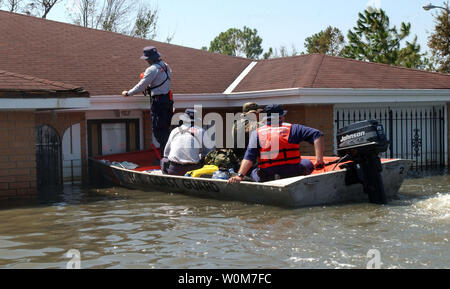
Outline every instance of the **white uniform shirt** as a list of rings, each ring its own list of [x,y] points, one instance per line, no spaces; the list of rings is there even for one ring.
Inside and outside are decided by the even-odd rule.
[[[199,163],[202,157],[207,155],[212,149],[207,148],[203,139],[205,134],[205,130],[197,126],[189,127],[191,126],[183,125],[179,127],[174,129],[173,129],[170,135],[164,151],[164,156],[173,162],[181,164],[195,164]]]
[[[159,85],[165,81],[167,77],[166,73],[163,69],[167,69],[167,73],[170,79],[171,77],[171,69],[164,61],[160,61],[153,64],[146,69],[144,76],[136,86],[129,91],[128,90],[128,95],[131,96],[140,92],[143,92],[148,86],[153,87]],[[159,87],[152,89],[152,96],[157,95],[163,95],[168,93],[171,88],[171,80],[167,79],[165,83]]]

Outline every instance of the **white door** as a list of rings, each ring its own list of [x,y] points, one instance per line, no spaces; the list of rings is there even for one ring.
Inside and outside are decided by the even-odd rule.
[[[64,183],[80,183],[82,175],[81,150],[81,142],[80,125],[81,124],[77,123],[68,128],[63,134],[62,143],[63,165],[63,179]]]

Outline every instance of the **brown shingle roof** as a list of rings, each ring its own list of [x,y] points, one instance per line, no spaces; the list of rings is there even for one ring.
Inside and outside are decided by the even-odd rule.
[[[381,64],[372,63],[337,57],[328,56],[317,54],[312,54],[293,57],[273,59],[260,61],[236,88],[233,92],[257,91],[290,88],[324,88],[387,89],[450,89],[450,74],[442,74],[404,68]]]
[[[0,68],[22,74],[37,76],[55,81],[69,83],[85,88],[93,95],[119,95],[122,90],[130,89],[138,80],[138,76],[147,66],[146,62],[139,59],[143,47],[151,45],[156,46],[173,70],[173,93],[183,94],[190,93],[222,93],[249,64],[251,60],[217,54],[180,46],[135,38],[119,34],[72,25],[8,12],[0,11]],[[386,89],[450,89],[450,75],[427,72],[316,54],[284,58],[261,60],[257,64],[236,88],[233,92],[258,91],[291,88],[363,88]]]
[[[185,47],[135,38],[115,33],[86,28],[68,24],[8,12],[0,11],[0,68],[6,70],[29,75],[33,75],[52,80],[70,83],[83,87],[93,95],[119,95],[124,90],[132,88],[139,81],[139,74],[145,70],[147,63],[139,58],[142,54],[142,48],[151,45],[156,46],[173,71],[173,93],[222,93],[248,65],[251,61],[246,59],[221,55]]]
[[[51,81],[27,75],[9,72],[0,69],[0,97],[40,97],[88,97],[89,95],[84,89],[80,87],[59,82]]]

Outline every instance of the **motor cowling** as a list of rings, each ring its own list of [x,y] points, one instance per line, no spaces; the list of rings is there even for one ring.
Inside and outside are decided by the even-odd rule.
[[[354,123],[338,130],[337,135],[338,155],[354,162],[347,165],[348,179],[355,179],[358,181],[347,180],[348,184],[359,182],[363,184],[364,192],[368,194],[370,203],[387,204],[387,199],[385,193],[381,175],[382,167],[379,154],[388,151],[389,143],[384,132],[382,124],[375,120],[366,120],[360,122]]]
[[[365,121],[357,122],[338,130],[337,135],[337,140],[338,146],[337,150],[339,156],[349,155],[353,158],[357,158],[363,155],[370,154],[379,154],[387,151],[389,143],[384,132],[383,126],[375,120],[367,120]]]

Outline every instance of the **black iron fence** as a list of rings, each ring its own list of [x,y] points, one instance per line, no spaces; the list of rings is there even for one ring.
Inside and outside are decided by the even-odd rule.
[[[335,118],[336,129],[338,129],[352,123],[368,119],[375,119],[382,123],[390,143],[388,151],[381,156],[386,158],[396,158],[411,159],[415,161],[413,169],[418,170],[432,170],[445,168],[446,164],[446,147],[445,120],[446,118],[444,106],[428,106],[426,107],[394,108],[340,108],[336,109]]]
[[[46,125],[40,125],[35,128],[36,133],[35,137],[36,139],[37,185],[39,191],[44,191],[48,189],[57,189],[62,187],[62,177],[61,154],[61,142],[58,133],[52,128]]]

